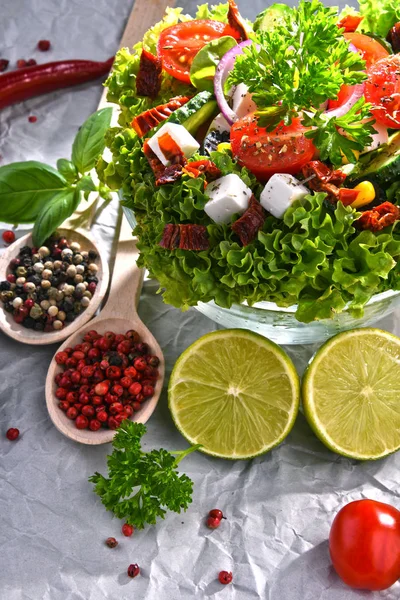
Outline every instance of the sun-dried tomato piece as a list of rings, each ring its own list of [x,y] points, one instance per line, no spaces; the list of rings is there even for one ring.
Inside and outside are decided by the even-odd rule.
[[[262,227],[266,217],[266,213],[261,205],[253,195],[250,200],[249,207],[239,219],[232,224],[232,230],[238,235],[243,246],[246,246],[256,238],[258,232]]]
[[[147,159],[155,175],[156,179],[160,178],[165,170],[165,166],[163,164],[149,146],[147,141],[145,141],[143,147],[143,152]]]
[[[173,112],[185,104],[190,100],[190,97],[184,96],[179,96],[171,99],[168,103],[157,106],[143,112],[132,120],[131,125],[140,137],[143,137],[149,131],[163,121],[170,117]]]
[[[153,99],[159,94],[161,87],[162,63],[160,59],[144,49],[143,50],[140,58],[139,71],[136,78],[136,91],[138,96],[147,96]]]
[[[393,224],[400,219],[400,209],[396,206],[389,202],[385,202],[380,205],[370,210],[363,212],[360,218],[356,220],[355,224],[360,229],[368,229],[374,232],[379,231]]]
[[[240,37],[240,41],[243,41],[249,39],[249,37],[243,20],[241,16],[237,6],[234,0],[228,0],[229,4],[229,8],[227,17],[229,25],[238,33]]]
[[[183,171],[188,175],[194,178],[196,178],[203,174],[205,175],[207,182],[213,181],[221,176],[222,174],[219,168],[210,160],[199,160],[190,162],[184,167]]]
[[[328,199],[335,204],[340,198],[340,190],[339,190],[346,178],[346,174],[339,170],[332,170],[320,161],[316,160],[317,161],[311,161],[302,167],[301,171],[306,181],[305,182],[308,187],[314,191],[327,193]],[[346,197],[344,193],[342,197]]]
[[[180,226],[180,235],[181,233],[179,248],[185,250],[201,251],[209,249],[209,241],[207,237],[207,229],[205,226],[192,224],[184,224]]]
[[[187,161],[180,147],[168,132],[158,137],[158,144],[161,151],[167,160],[172,164],[177,164],[186,165]]]
[[[183,172],[183,168],[181,164],[173,164],[165,168],[162,173],[158,177],[156,181],[156,185],[159,186],[175,182],[182,176]]]
[[[163,236],[159,244],[162,248],[172,250],[178,248],[184,250],[200,251],[209,249],[209,241],[207,237],[207,229],[205,226],[192,224],[168,224],[164,226]]]

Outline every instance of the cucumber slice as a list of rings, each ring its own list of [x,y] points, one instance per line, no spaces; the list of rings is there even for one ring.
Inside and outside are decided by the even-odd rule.
[[[369,176],[373,175],[377,182],[383,185],[391,184],[394,181],[400,178],[400,131],[390,137],[387,145],[372,155],[370,161],[364,164],[356,177],[361,180],[364,176]]]
[[[165,120],[148,132],[147,137],[151,137],[164,125],[169,122],[170,123],[184,124],[191,116],[197,116],[196,114],[211,101],[215,110],[216,102],[212,99],[214,98],[212,93],[207,91],[202,91],[194,96],[194,97],[185,104],[176,110]],[[197,124],[200,126],[201,122]],[[208,110],[206,112],[208,115]]]
[[[284,25],[288,17],[290,17],[293,12],[293,9],[285,4],[275,3],[269,7],[259,14],[255,20],[253,28],[255,32],[261,30],[270,31],[279,25]]]

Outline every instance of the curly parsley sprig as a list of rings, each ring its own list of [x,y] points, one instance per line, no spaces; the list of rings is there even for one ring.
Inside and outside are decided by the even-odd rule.
[[[369,110],[371,105],[365,103],[365,98],[361,97],[345,115],[338,117],[329,117],[329,114],[318,110],[314,114],[304,113],[302,122],[305,126],[313,128],[305,133],[305,137],[313,140],[315,146],[319,149],[321,160],[330,160],[334,166],[340,166],[343,161],[343,155],[347,158],[349,162],[356,162],[357,157],[353,151],[360,151],[372,142],[372,134],[377,133],[373,127],[374,121]]]
[[[352,85],[362,81],[367,77],[363,71],[365,64],[359,54],[349,50],[349,43],[342,35],[341,31],[337,26],[337,12],[335,8],[326,7],[318,0],[300,0],[299,5],[287,16],[284,25],[278,25],[271,30],[257,32],[257,43],[244,48],[243,54],[238,56],[228,82],[233,85],[245,81],[264,119],[259,125],[266,126],[266,115],[263,109],[267,109],[267,113],[274,107],[279,106],[279,114],[270,116],[269,125],[272,129],[282,120],[287,124],[304,109],[315,110],[328,99],[336,98],[342,85]]]
[[[143,452],[141,448],[141,439],[146,432],[146,426],[125,419],[118,430],[113,440],[114,451],[107,458],[109,479],[97,472],[88,480],[95,484],[95,491],[100,497],[106,509],[112,511],[117,518],[124,519],[129,524],[139,529],[144,528],[145,524],[155,524],[157,517],[164,518],[166,513],[166,509],[179,513],[181,509],[186,510],[192,499],[193,483],[188,476],[177,472],[177,465],[185,456],[201,447],[197,444],[184,451],[173,454],[163,449]]]

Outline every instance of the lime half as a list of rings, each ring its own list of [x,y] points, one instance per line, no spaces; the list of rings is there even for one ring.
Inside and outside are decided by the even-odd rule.
[[[280,443],[289,434],[298,413],[300,388],[298,375],[289,357],[274,343],[255,333],[240,329],[215,331],[202,337],[183,352],[174,367],[169,384],[169,406],[176,425],[189,442],[202,445],[201,451],[214,456],[232,459],[247,459],[263,453]]]
[[[302,386],[304,408],[306,417],[314,432],[328,448],[342,455],[361,460],[379,459],[399,449],[400,445],[400,339],[386,331],[370,328],[365,328],[345,332],[337,335],[324,344],[314,356],[304,376]]]

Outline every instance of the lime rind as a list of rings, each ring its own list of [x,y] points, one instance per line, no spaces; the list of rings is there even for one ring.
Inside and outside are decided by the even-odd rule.
[[[248,459],[263,454],[281,443],[292,429],[298,413],[300,400],[300,381],[292,361],[280,347],[257,333],[242,329],[229,329],[209,333],[198,340],[183,352],[174,366],[168,387],[169,407],[176,426],[183,436],[192,444],[202,444],[201,451],[212,456],[229,459]],[[233,399],[227,392],[227,385],[231,381],[241,389]],[[218,352],[210,357],[206,349],[219,344]],[[244,347],[248,352],[245,357],[246,373],[238,367],[243,361]],[[264,371],[260,374],[260,361],[265,357],[268,363],[264,365]],[[252,386],[250,393],[246,391],[253,376],[257,383]],[[185,374],[190,360],[190,380]],[[262,394],[263,387],[268,386],[269,395]],[[195,421],[196,435],[191,434],[191,430]],[[205,419],[207,412],[215,418]],[[252,431],[251,440],[247,434]],[[218,406],[217,415],[214,406]]]
[[[400,339],[391,333],[375,328],[361,328],[340,333],[329,340],[314,354],[302,379],[302,393],[304,413],[309,424],[316,436],[333,452],[357,460],[378,460],[400,449]],[[352,446],[343,443],[343,438],[353,434]],[[320,420],[325,408],[325,414],[331,413],[329,419]],[[328,363],[333,373],[332,378],[326,370]],[[360,383],[368,379],[369,385],[362,388]],[[371,361],[367,362],[363,361],[364,355],[370,355]],[[391,368],[398,369],[398,373],[391,374]],[[327,406],[331,394],[330,412]],[[357,442],[364,448],[360,451]],[[335,437],[331,434],[335,428]],[[318,384],[323,380],[323,385]]]

